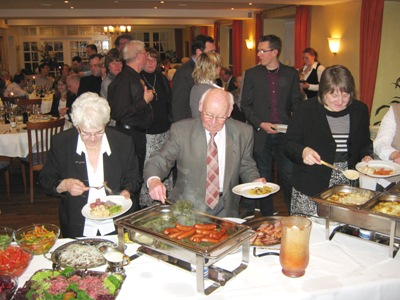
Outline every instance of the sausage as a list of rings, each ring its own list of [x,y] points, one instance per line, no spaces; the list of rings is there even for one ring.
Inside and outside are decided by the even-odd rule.
[[[192,229],[188,231],[184,231],[184,232],[177,236],[178,241],[179,240],[190,237],[191,236],[195,234],[196,233],[196,229],[194,228],[192,228]]]
[[[178,237],[179,235],[183,233],[183,231],[179,231],[171,233],[167,236],[169,236],[169,238],[174,239]]]
[[[181,231],[188,231],[193,229],[193,226],[185,226],[178,223],[177,222],[176,227],[177,229]]]
[[[196,235],[192,235],[190,238],[190,241],[196,243],[200,242],[201,240],[201,238],[206,237],[202,234],[194,234]]]
[[[167,228],[164,230],[164,234],[170,235],[168,234],[173,233],[178,231],[180,230],[175,227],[171,227],[173,228]]]
[[[208,230],[196,229],[196,233],[198,234],[207,235],[211,234],[213,231],[214,230]]]
[[[229,234],[225,233],[220,239],[220,241],[222,241],[229,237]]]
[[[201,242],[207,242],[211,243],[216,244],[220,242],[220,240],[215,239],[208,237],[203,237],[205,238],[201,238]]]
[[[226,228],[221,228],[219,232],[217,231],[212,231],[214,232],[210,233],[210,237],[214,239],[220,240],[224,235],[226,232]]]
[[[216,224],[196,224],[193,226],[197,229],[206,230],[211,230],[216,229]]]

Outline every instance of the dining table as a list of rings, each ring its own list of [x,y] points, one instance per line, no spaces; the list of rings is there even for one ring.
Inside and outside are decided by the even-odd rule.
[[[29,149],[27,132],[23,125],[19,125],[15,128],[11,128],[10,124],[2,124],[0,127],[0,156],[13,157],[26,157],[29,153]]]
[[[45,92],[44,97],[41,97],[42,101],[41,108],[41,112],[42,114],[46,114],[50,112],[51,110],[51,109],[53,98],[54,93],[50,92],[51,93],[46,93]],[[39,97],[35,94],[37,93],[35,92],[29,95],[29,99],[36,99]]]
[[[227,299],[231,300],[240,299],[319,299],[329,300],[338,299],[378,299],[383,300],[399,299],[400,291],[400,254],[391,259],[388,255],[388,247],[383,245],[353,236],[337,233],[333,236],[332,240],[327,239],[325,220],[312,218],[312,227],[310,239],[310,260],[304,276],[297,278],[286,277],[282,272],[278,256],[272,255],[257,257],[251,254],[249,260],[248,267],[225,284],[207,296],[196,291],[196,272],[190,272],[164,262],[152,256],[141,254],[128,265],[124,267],[126,278],[119,293],[117,299],[126,300],[141,297],[152,299],[199,299],[220,300]],[[19,286],[23,286],[26,281],[39,269],[52,269],[52,261],[48,259],[53,251],[62,245],[73,240],[60,238],[46,256],[36,254],[25,272],[19,279]],[[224,257],[214,264],[227,270],[234,269],[243,257],[240,249]],[[126,246],[125,254],[130,255],[135,255],[140,244],[131,243]],[[100,237],[117,242],[117,235]],[[98,271],[106,271],[106,265],[92,269]],[[258,251],[275,251],[279,254],[279,250],[258,249]]]

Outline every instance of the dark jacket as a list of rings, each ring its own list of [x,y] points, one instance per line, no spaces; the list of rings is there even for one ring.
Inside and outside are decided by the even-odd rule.
[[[96,93],[99,95],[100,95],[101,85],[102,80],[101,76],[96,77],[92,75],[89,76],[81,78],[78,90],[78,96],[86,92],[91,92]]]
[[[284,150],[287,157],[295,163],[293,172],[292,183],[295,189],[309,196],[313,196],[321,192],[329,186],[332,170],[322,165],[313,165],[311,166],[303,164],[302,153],[306,146],[312,148],[320,155],[321,159],[330,163],[334,162],[336,150],[336,144],[334,140],[327,120],[325,108],[318,102],[317,96],[301,103],[294,114],[289,124],[285,138]],[[352,104],[347,108],[350,115],[350,131],[347,145],[348,149],[348,169],[354,169],[356,164],[366,155],[372,155],[372,143],[370,139],[369,124],[369,116],[367,106],[363,103],[357,100],[353,100]]]
[[[48,113],[51,115],[58,118],[60,117],[59,110],[59,104],[61,96],[59,93],[57,93],[53,95],[53,100],[50,112]],[[72,105],[76,98],[76,95],[73,94],[69,92],[67,92],[67,96],[66,107],[70,108],[68,112],[71,112],[71,109]]]
[[[78,137],[77,129],[73,128],[57,135],[52,138],[51,147],[44,166],[40,174],[40,182],[46,193],[60,196],[62,198],[59,211],[60,224],[63,237],[79,237],[83,235],[83,231],[85,218],[82,216],[81,210],[87,202],[88,191],[79,196],[72,196],[68,193],[58,194],[56,188],[62,179],[75,178],[88,185],[88,178],[85,154],[80,155],[76,153]],[[139,175],[138,164],[133,141],[131,137],[119,132],[112,128],[106,128],[106,133],[111,151],[111,155],[103,154],[104,172],[104,179],[113,191],[113,193],[118,193],[123,190],[127,190],[132,194],[139,190],[142,179]]]

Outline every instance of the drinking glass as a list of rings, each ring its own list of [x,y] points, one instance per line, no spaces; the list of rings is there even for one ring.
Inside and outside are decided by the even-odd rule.
[[[283,274],[289,277],[300,277],[304,275],[309,262],[309,240],[312,224],[310,220],[304,217],[298,216],[292,216],[281,219],[282,231],[280,254],[280,262]]]

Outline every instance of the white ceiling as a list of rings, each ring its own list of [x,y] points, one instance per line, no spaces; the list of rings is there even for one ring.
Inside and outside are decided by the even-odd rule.
[[[348,2],[357,0],[250,0],[251,4],[243,0],[158,0],[71,0],[67,1],[61,0],[0,0],[0,19],[6,19],[9,25],[46,24],[61,19],[70,20],[75,19],[74,24],[88,22],[83,19],[90,19],[90,24],[97,23],[102,24],[117,20],[121,23],[138,24],[166,24],[175,25],[179,24],[206,25],[213,24],[214,20],[252,18],[255,11],[274,10],[293,5],[328,5]]]

